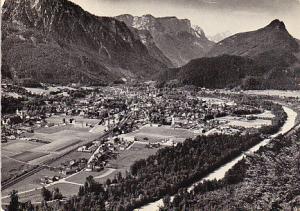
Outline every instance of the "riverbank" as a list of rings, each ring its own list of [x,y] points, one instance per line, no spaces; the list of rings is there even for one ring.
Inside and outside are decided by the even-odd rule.
[[[272,135],[258,144],[254,146],[244,153],[233,160],[224,165],[208,175],[188,188],[188,192],[189,191],[193,190],[195,186],[204,180],[222,179],[225,175],[226,172],[230,169],[248,153],[253,153],[257,151],[260,147],[267,145],[270,141],[272,139],[278,136],[278,135],[287,133],[289,130],[293,128],[296,122],[297,114],[297,112],[292,109],[285,106],[283,106],[284,111],[287,113],[287,120],[278,132]],[[159,207],[163,206],[163,200],[161,199],[157,201],[137,209],[134,210],[139,211],[155,211],[159,210]]]

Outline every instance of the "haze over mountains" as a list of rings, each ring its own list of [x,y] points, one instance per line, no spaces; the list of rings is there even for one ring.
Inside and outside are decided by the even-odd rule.
[[[233,34],[229,31],[223,31],[225,32],[221,32],[213,35],[212,36],[208,36],[208,39],[214,42],[218,42],[232,35]]]
[[[185,84],[218,88],[241,86],[245,88],[296,88],[299,77],[299,42],[289,34],[283,22],[275,20],[267,26],[256,31],[236,34],[225,39],[215,44],[207,39],[202,29],[198,26],[192,27],[190,20],[173,17],[166,17],[156,18],[151,15],[145,15],[140,17],[127,14],[118,16],[114,18],[106,17],[97,17],[85,11],[77,5],[66,0],[22,0],[18,1],[6,0],[2,10],[2,53],[2,76],[19,83],[31,81],[60,84],[78,83],[92,85],[107,84],[121,81],[122,78],[151,80],[156,75],[160,75],[158,79],[165,82],[175,79]]]

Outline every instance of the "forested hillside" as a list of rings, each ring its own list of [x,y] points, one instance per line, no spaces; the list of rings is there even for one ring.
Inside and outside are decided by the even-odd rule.
[[[299,194],[300,186],[300,150],[299,146],[300,136],[300,131],[298,127],[297,132],[288,137],[281,136],[274,140],[268,145],[262,148],[255,155],[249,155],[234,166],[227,174],[223,180],[217,181],[207,181],[197,186],[192,194],[184,191],[175,196],[173,203],[167,200],[165,206],[162,210],[179,209],[186,207],[197,210],[205,210],[209,209],[218,210],[295,210],[300,207],[300,199]]]

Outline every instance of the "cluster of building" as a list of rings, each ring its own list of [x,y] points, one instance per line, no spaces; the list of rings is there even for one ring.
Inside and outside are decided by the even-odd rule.
[[[75,159],[61,163],[60,168],[59,166],[60,172],[61,174],[65,175],[69,175],[77,172],[80,171],[86,167],[88,160],[85,158],[78,158],[80,159]]]
[[[68,174],[79,169],[86,168],[91,171],[96,170],[100,170],[106,165],[107,161],[119,151],[124,150],[134,142],[123,135],[131,132],[145,125],[168,125],[174,128],[180,128],[190,130],[197,134],[203,134],[209,131],[213,134],[213,129],[218,127],[220,123],[216,118],[231,115],[237,115],[242,111],[245,113],[251,113],[258,108],[239,104],[227,99],[223,99],[209,98],[201,96],[201,91],[189,90],[182,88],[156,88],[150,84],[135,86],[128,86],[100,87],[88,89],[86,88],[70,89],[64,88],[55,92],[36,94],[24,91],[24,89],[19,93],[22,97],[23,101],[23,107],[16,109],[14,113],[2,114],[2,140],[21,138],[23,133],[32,133],[36,128],[47,127],[52,127],[64,125],[70,125],[74,127],[89,128],[89,132],[97,132],[104,128],[104,131],[112,131],[111,140],[104,142],[95,142],[78,148],[78,152],[93,153],[92,158],[87,162],[80,161],[67,165],[63,165],[64,174]],[[230,127],[221,127],[218,132],[229,134],[238,133],[237,129]],[[77,121],[76,117],[97,120],[97,124]],[[46,120],[54,115],[62,117],[60,122],[54,123]],[[166,143],[149,143],[149,147],[156,147],[160,144],[166,145]],[[13,86],[14,91],[19,90]],[[9,91],[9,87],[6,87],[6,91]]]
[[[110,159],[115,158],[116,158],[119,152],[122,151],[126,150],[132,143],[133,145],[133,141],[127,141],[123,139],[115,138],[110,138],[110,139],[103,141],[97,148],[89,160],[87,164],[86,172],[87,171],[101,171],[106,165]]]

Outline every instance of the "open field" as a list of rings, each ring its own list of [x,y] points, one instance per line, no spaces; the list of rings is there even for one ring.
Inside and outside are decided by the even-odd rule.
[[[195,134],[191,131],[187,129],[175,128],[175,129],[168,126],[152,127],[148,125],[144,126],[138,130],[131,133],[128,135],[134,136],[140,139],[148,138],[147,142],[155,142],[160,141],[166,139],[174,139],[175,142],[177,139],[181,141],[186,139],[187,138],[191,138],[195,137]]]
[[[229,122],[225,125],[238,127],[253,128],[259,128],[263,126],[264,125],[271,125],[271,120],[256,119],[254,120],[247,120],[247,119],[242,117],[238,117],[226,116],[227,117],[216,118],[219,120]]]
[[[48,155],[48,153],[38,152],[34,152],[27,151],[23,152],[19,154],[12,157],[14,159],[25,162],[28,162],[35,159],[42,157],[46,155]]]
[[[26,141],[18,140],[9,141],[9,142],[1,145],[1,157],[2,161],[1,170],[2,175],[1,180],[2,181],[6,180],[13,177],[14,176],[20,174],[24,171],[28,170],[32,168],[32,166],[25,163],[36,158],[46,155],[45,153],[34,152],[26,151],[31,149],[43,145],[38,143]]]
[[[80,142],[81,141],[85,141],[87,140],[96,138],[99,134],[94,134],[87,131],[67,130],[63,130],[53,133],[35,133],[32,138],[33,138],[50,141],[51,143],[33,149],[33,151],[44,152],[55,152],[59,151],[68,146],[73,145]]]
[[[47,169],[43,169],[35,174],[30,176],[6,189],[2,191],[2,197],[9,194],[14,189],[19,191],[20,192],[31,190],[33,189],[42,187],[41,180],[41,178],[43,178],[46,176],[51,177],[55,176],[59,176],[59,173],[54,171],[51,171]]]
[[[1,157],[1,181],[3,181],[9,179],[15,175],[22,173],[22,172],[31,168],[33,167],[24,163],[18,162],[12,159],[2,156]]]
[[[51,191],[55,188],[57,187],[63,195],[65,197],[69,197],[77,194],[79,189],[79,186],[77,185],[66,183],[58,183],[60,184],[56,184],[48,186],[47,189]],[[24,193],[19,194],[19,201],[24,202],[31,200],[32,203],[39,202],[40,202],[44,199],[42,199],[41,190],[42,189],[38,188],[37,189],[30,192]],[[2,199],[2,203],[9,203],[10,199],[8,198],[4,198],[6,199]],[[21,192],[20,190],[19,192]]]
[[[79,131],[84,132],[88,132],[89,130],[89,128],[75,128],[74,125],[60,125],[60,126],[46,127],[36,129],[35,132],[38,133],[51,134],[59,132],[63,130]]]
[[[246,94],[255,95],[266,95],[271,96],[288,97],[299,97],[300,99],[300,91],[298,90],[286,90],[288,91],[280,90],[248,90],[246,91],[242,91]]]
[[[6,151],[8,150],[1,149],[1,157],[6,156],[11,157],[20,153],[21,152],[10,151]]]
[[[93,176],[94,178],[99,177],[101,177],[101,175],[107,175],[107,176],[111,173],[113,172],[110,169],[106,168],[105,169],[99,172],[92,172],[82,171],[75,175],[70,177],[67,179],[66,179],[67,181],[76,183],[83,184],[85,183],[87,177],[89,176]]]
[[[1,145],[1,149],[6,151],[19,153],[22,152],[32,149],[39,146],[43,145],[44,144],[34,142],[19,140],[14,140],[12,141],[8,141],[10,142]]]
[[[275,115],[269,110],[268,110],[264,111],[264,112],[260,114],[252,115],[253,116],[261,118],[270,118],[270,119],[275,117]]]
[[[55,184],[48,187],[47,189],[51,190],[52,191],[55,187],[59,188],[60,192],[64,195],[62,196],[69,197],[75,195],[78,193],[79,189],[80,186],[72,184],[66,183],[58,183],[60,184]]]
[[[35,138],[41,140],[45,140],[50,142],[49,144],[45,144],[21,140],[15,141],[10,141],[6,144],[3,145],[3,153],[1,153],[2,161],[2,169],[5,173],[2,172],[2,179],[7,179],[22,172],[23,171],[33,167],[27,164],[39,164],[42,162],[55,158],[60,155],[67,153],[72,149],[74,149],[84,142],[92,141],[100,136],[102,133],[99,132],[95,133],[90,133],[88,128],[67,128],[63,126],[58,126],[54,128],[48,128],[38,129],[36,133],[30,134],[31,138]],[[30,190],[41,187],[40,181],[43,177],[47,176],[51,177],[59,174],[59,172],[52,171],[44,169],[32,175],[4,190],[1,194],[8,194],[14,189],[20,191],[20,192]],[[56,161],[52,166],[55,167],[62,162],[84,157],[89,158],[91,154],[87,153],[72,152],[64,156]]]
[[[136,161],[142,159],[144,159],[154,154],[158,151],[158,148],[151,148],[153,149],[146,148],[144,144],[140,144],[134,143],[132,147],[129,150],[121,151],[117,158],[109,161],[109,165],[113,168],[120,169],[129,170],[131,165]]]
[[[153,127],[146,126],[142,128],[141,128],[139,132],[141,133],[150,134],[154,134],[160,136],[158,135],[165,136],[172,136],[178,138],[187,138],[194,135],[193,134],[193,133],[186,129],[175,128],[175,129],[169,126]]]

